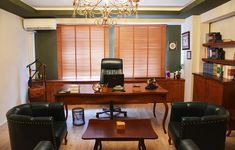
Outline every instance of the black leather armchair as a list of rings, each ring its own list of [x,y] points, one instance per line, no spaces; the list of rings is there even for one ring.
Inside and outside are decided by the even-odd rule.
[[[180,103],[172,103],[171,113],[168,127],[169,143],[170,145],[172,139],[177,149],[178,149],[180,141],[184,139],[189,139],[193,140],[200,150],[224,150],[227,126],[227,122],[229,118],[229,112],[222,107],[211,104],[200,102],[184,102]]]
[[[123,74],[123,63],[122,59],[116,58],[103,58],[101,61],[101,66],[100,83],[103,84],[104,84],[104,75],[113,74]],[[96,115],[97,118],[99,118],[99,115],[105,113],[107,114],[110,113],[110,117],[113,118],[113,112],[115,112],[117,113],[116,116],[121,113],[123,113],[125,117],[127,116],[127,112],[126,111],[122,111],[120,107],[113,108],[113,105],[111,101],[110,102],[110,107],[109,109],[105,108],[104,108],[102,112],[98,112]]]
[[[59,149],[61,143],[64,137],[65,141],[65,144],[67,144],[67,126],[64,111],[63,103],[56,102],[56,103],[39,102],[37,103],[23,104],[15,107],[9,110],[6,115],[8,123],[8,127],[9,131],[11,147],[12,150],[31,150],[41,141],[50,141],[53,145],[54,149]]]

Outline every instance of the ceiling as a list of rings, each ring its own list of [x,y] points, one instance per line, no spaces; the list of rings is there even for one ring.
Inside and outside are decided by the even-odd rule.
[[[68,8],[72,8],[72,0],[20,0],[30,6],[35,8],[36,9],[53,9],[63,8],[61,9]],[[140,0],[139,5],[141,7],[163,7],[167,8],[176,7],[182,8],[186,6],[196,0]]]
[[[192,15],[198,15],[216,7],[231,0],[140,0],[138,12],[138,17],[141,18],[185,18]],[[0,8],[15,14],[24,18],[72,18],[72,0],[0,0]],[[76,16],[81,18],[82,16]]]

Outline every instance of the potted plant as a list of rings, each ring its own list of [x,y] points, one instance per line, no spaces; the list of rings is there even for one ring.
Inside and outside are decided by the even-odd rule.
[[[176,70],[178,70],[174,72],[174,78],[176,79],[180,79],[181,75],[181,73],[182,65],[178,65],[177,67],[176,65]]]

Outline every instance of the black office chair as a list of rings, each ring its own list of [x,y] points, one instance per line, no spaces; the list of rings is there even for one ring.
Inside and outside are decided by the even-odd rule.
[[[123,63],[122,59],[116,58],[103,58],[101,62],[101,67],[100,82],[101,84],[105,84],[104,79],[104,75],[122,74],[123,74]],[[110,102],[110,108],[104,108],[102,112],[100,112],[96,113],[96,117],[99,118],[99,115],[104,113],[110,115],[111,120],[113,117],[114,116],[112,115],[117,116],[120,114],[124,114],[124,117],[128,116],[126,111],[122,111],[120,107],[113,108],[113,104],[111,100]],[[113,114],[114,113],[116,114]]]

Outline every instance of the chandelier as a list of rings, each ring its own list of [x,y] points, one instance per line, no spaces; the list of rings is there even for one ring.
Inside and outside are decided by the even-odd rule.
[[[77,14],[78,15],[84,16],[87,18],[96,18],[95,20],[95,24],[100,24],[104,25],[109,24],[116,24],[116,19],[114,18],[123,18],[127,16],[136,15],[137,15],[137,11],[138,5],[139,0],[73,0],[73,9],[74,7],[73,15],[75,18]]]

